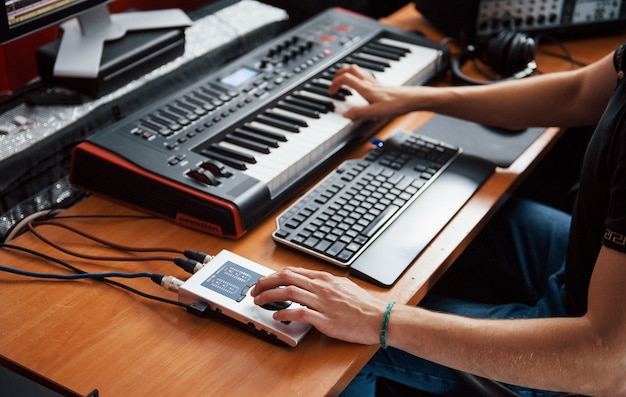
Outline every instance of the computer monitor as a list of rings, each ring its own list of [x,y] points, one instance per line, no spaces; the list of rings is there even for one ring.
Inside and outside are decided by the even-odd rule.
[[[53,24],[56,24],[80,13],[101,5],[106,4],[108,0],[4,0],[5,5],[3,9],[0,9],[0,43],[5,43]]]
[[[65,78],[97,78],[105,42],[120,40],[130,31],[137,31],[170,28],[182,28],[192,23],[185,13],[177,9],[110,14],[107,5],[110,0],[4,0],[5,6],[0,9],[0,43],[5,43],[38,30],[49,25],[60,24],[63,34],[54,63],[53,76]]]

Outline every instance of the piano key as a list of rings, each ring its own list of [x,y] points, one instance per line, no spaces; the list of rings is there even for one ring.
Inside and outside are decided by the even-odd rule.
[[[242,147],[256,151],[263,154],[267,154],[270,153],[270,149],[268,145],[262,144],[234,134],[229,134],[225,136],[224,140],[231,143],[238,145]]]
[[[255,120],[261,123],[266,124],[270,126],[276,127],[286,131],[293,132],[299,132],[300,128],[299,126],[285,121],[270,117],[269,115],[264,114],[260,114],[256,116]]]
[[[353,55],[346,58],[346,62],[356,64],[362,67],[372,71],[379,72],[385,72],[386,66],[382,64]]]
[[[320,145],[320,143],[327,139],[328,135],[332,135],[332,130],[326,128],[326,136],[324,136],[318,131],[308,131],[304,134],[290,134],[288,141],[280,143],[279,148],[271,149],[270,155],[261,155],[255,156],[260,164],[260,166],[255,165],[249,167],[245,173],[266,183],[271,190],[278,188],[286,179],[295,177],[300,170],[293,165],[306,161],[311,161],[310,154],[312,149]],[[268,167],[262,163],[268,161],[272,164]],[[271,173],[267,170],[271,168],[275,168]]]
[[[362,53],[376,56],[382,58],[390,60],[399,61],[404,54],[399,54],[391,51],[387,51],[381,48],[377,48],[367,45],[359,51],[363,52]]]
[[[334,78],[334,75],[330,75],[326,78],[323,77],[315,79],[312,83],[313,84],[324,89],[326,91],[326,95],[332,83],[332,79]],[[352,91],[346,88],[341,87],[343,88],[339,88],[336,95],[329,96],[334,99],[345,100],[346,96],[352,95]]]
[[[231,157],[235,159],[241,160],[247,163],[253,164],[257,162],[253,154],[251,154],[244,150],[239,150],[239,148],[235,148],[231,147],[224,142],[218,142],[220,143],[215,143],[210,146],[210,148],[220,153],[225,156]]]
[[[282,109],[289,110],[295,113],[313,118],[320,118],[320,112],[309,108],[291,103],[284,100],[278,102],[277,107]]]
[[[328,114],[334,114],[341,115],[350,108],[354,106],[362,106],[368,103],[366,102],[362,96],[355,92],[351,96],[347,97],[345,101],[341,101],[328,98],[315,93],[310,92],[303,90],[299,92],[300,94],[313,100],[318,100],[322,101],[328,99],[333,106],[334,112]]]
[[[260,180],[265,182],[272,175],[279,174],[282,170],[281,164],[272,156],[262,155],[251,150],[247,149],[225,142],[220,142],[219,145],[220,149],[229,150],[240,153],[247,156],[254,157],[256,162],[253,164],[249,164],[245,173]]]
[[[272,193],[290,180],[299,177],[300,173],[313,163],[317,161],[327,153],[339,142],[344,139],[351,131],[350,126],[352,122],[339,114],[332,112],[321,114],[319,119],[299,115],[284,109],[274,108],[272,112],[282,114],[289,117],[304,117],[309,127],[302,128],[299,134],[287,134],[287,143],[281,143],[279,149],[272,149],[270,155],[255,156],[260,163],[262,157],[271,158],[273,165],[280,165],[280,170],[273,173],[266,167],[249,166],[244,173],[266,183]]]
[[[374,41],[369,43],[368,46],[374,48],[379,49],[397,54],[398,55],[403,56],[410,52],[406,47],[400,47],[393,45],[391,44],[393,43],[387,42],[386,44],[379,39],[378,41]]]
[[[244,129],[260,135],[265,136],[269,138],[274,139],[280,142],[284,142],[288,140],[285,135],[282,131],[273,129],[266,125],[258,123],[253,121],[254,122],[246,123],[242,128]]]
[[[281,148],[271,150],[269,155],[263,155],[249,151],[244,148],[230,147],[228,143],[224,142],[219,143],[223,148],[227,148],[251,155],[255,156],[256,164],[248,164],[244,174],[257,179],[267,184],[273,188],[279,187],[277,178],[284,174],[295,163],[306,157],[309,150],[314,143],[310,141],[306,143],[295,141],[281,145]]]
[[[249,131],[244,128],[236,128],[233,134],[239,136],[243,137],[247,139],[255,141],[271,147],[279,147],[278,140],[270,138],[264,135],[254,132]]]
[[[339,92],[335,94],[332,95],[332,96],[328,94],[328,89],[325,87],[319,85],[311,84],[313,83],[308,83],[304,85],[304,90],[308,91],[325,96],[329,97],[334,99],[341,100],[345,99],[345,95]]]
[[[324,159],[337,145],[346,141],[353,130],[353,122],[341,115],[350,108],[368,103],[358,94],[344,87],[338,95],[329,95],[328,89],[337,67],[333,66],[321,74],[323,78],[315,78],[305,82],[301,87],[277,99],[274,106],[257,113],[252,120],[241,125],[201,152],[230,166],[236,165],[241,172],[266,184],[272,196],[292,182],[302,177],[302,172],[307,171]],[[368,49],[352,54],[352,58],[376,70],[371,72],[381,81],[402,84],[413,78],[426,62],[418,59],[421,56],[438,56],[435,50],[421,51],[421,47],[395,40],[383,38],[368,44]],[[204,89],[201,95],[209,96]],[[194,100],[203,99],[193,95]]]
[[[326,104],[324,104],[294,95],[290,95],[285,98],[285,102],[291,103],[295,105],[305,107],[313,110],[318,112],[325,113],[332,111]]]
[[[307,122],[294,113],[293,116],[287,116],[281,113],[277,113],[271,109],[267,109],[264,113],[270,117],[278,119],[297,126],[302,127],[307,127]]]
[[[227,156],[223,155],[220,153],[215,151],[210,148],[208,148],[201,151],[202,154],[208,157],[219,161],[238,170],[243,171],[247,169],[246,163],[240,160]]]
[[[373,72],[373,74],[381,83],[389,85],[397,85],[410,84],[416,82],[435,65],[439,56],[438,50],[392,39],[386,38],[381,38],[377,41],[382,45],[395,48],[406,51],[405,55],[398,61],[389,61],[390,67],[383,72]]]
[[[300,115],[308,124],[308,128],[301,130],[301,133],[310,133],[317,130],[318,128],[331,129],[340,129],[345,123],[345,118],[335,114],[328,114],[318,118],[311,118],[306,116]],[[298,116],[297,114],[285,109],[277,108],[273,111],[286,117]]]
[[[383,67],[383,71],[391,67],[391,63],[390,65],[391,60],[379,57],[374,55],[363,53],[358,53],[354,56],[367,61],[373,62]]]

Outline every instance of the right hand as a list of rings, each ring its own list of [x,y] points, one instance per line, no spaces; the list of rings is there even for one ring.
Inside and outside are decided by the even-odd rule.
[[[368,105],[352,107],[342,115],[353,120],[363,118],[392,118],[413,110],[412,105],[412,93],[414,93],[415,87],[401,87],[387,86],[380,83],[368,72],[357,65],[352,64],[338,69],[329,89],[329,93],[333,94],[343,87],[348,87],[358,92],[368,103]]]

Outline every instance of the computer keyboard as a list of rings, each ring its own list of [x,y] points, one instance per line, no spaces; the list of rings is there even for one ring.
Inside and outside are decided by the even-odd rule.
[[[375,141],[376,147],[361,159],[347,160],[276,218],[277,228],[273,234],[273,240],[342,267],[350,266],[428,187],[462,153],[461,148],[420,135],[397,131],[386,141]]]

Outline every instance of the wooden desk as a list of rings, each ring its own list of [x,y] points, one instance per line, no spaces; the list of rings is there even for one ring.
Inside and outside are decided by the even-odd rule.
[[[338,394],[375,352],[379,346],[361,346],[330,339],[313,330],[296,349],[280,347],[264,342],[245,332],[220,322],[192,316],[180,308],[147,300],[102,283],[90,281],[40,281],[2,273],[0,277],[0,297],[3,307],[0,317],[0,353],[5,356],[83,394],[97,388],[103,396],[167,396],[212,395],[309,396]],[[382,289],[358,280],[354,280],[373,293],[403,303],[416,304],[471,240],[499,205],[515,188],[552,144],[561,131],[556,128],[550,128],[507,169],[499,169],[485,184],[391,289]],[[277,246],[270,239],[278,209],[242,239],[235,241],[220,239],[186,229],[162,220],[94,219],[78,219],[67,222],[107,239],[134,246],[190,248],[215,253],[221,249],[228,249],[275,269],[290,265],[326,270],[336,274],[347,274],[344,270],[336,268]],[[160,272],[184,277],[184,273],[167,262],[134,263],[118,262],[104,264],[71,258],[45,245],[27,232],[12,242],[67,260],[89,271],[143,271]],[[609,37],[566,43],[575,55],[589,62],[611,51],[623,38]],[[67,211],[65,215],[106,214],[135,214],[131,210],[97,198],[89,198]],[[383,21],[406,28],[420,29],[436,40],[437,35],[410,5]],[[0,254],[0,264],[41,272],[54,272],[60,270],[42,261],[4,250]],[[96,253],[111,253],[64,230],[41,228],[43,232],[69,247]],[[430,113],[415,112],[395,120],[380,132],[382,138],[398,128],[412,130],[428,120]],[[142,278],[126,282],[147,292],[176,299],[175,294],[166,292]],[[560,71],[564,65],[548,66],[539,59],[540,68]],[[367,150],[365,145],[354,149],[350,156],[360,156]]]

